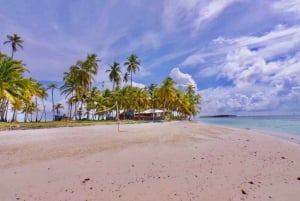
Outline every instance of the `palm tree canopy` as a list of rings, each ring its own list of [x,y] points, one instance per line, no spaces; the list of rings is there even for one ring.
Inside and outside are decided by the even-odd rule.
[[[13,57],[13,53],[17,51],[17,47],[21,47],[19,48],[23,49],[22,43],[24,42],[19,35],[15,34],[11,35],[7,35],[7,39],[9,39],[3,43],[4,45],[10,43],[12,48],[12,59]]]
[[[57,89],[58,88],[57,85],[58,84],[52,83],[48,85],[47,89],[52,89],[50,90],[54,89]]]
[[[137,55],[133,54],[131,54],[127,59],[127,60],[124,64],[126,67],[127,65],[127,72],[129,72],[131,77],[131,87],[132,85],[132,74],[136,72],[137,71],[141,70],[140,69],[139,64],[140,66],[140,61],[138,59]]]
[[[121,81],[121,68],[119,63],[118,62],[114,62],[111,66],[110,64],[110,69],[106,70],[106,73],[109,73],[109,78],[111,82],[112,80],[113,84],[113,89],[115,85],[115,84],[119,85]]]

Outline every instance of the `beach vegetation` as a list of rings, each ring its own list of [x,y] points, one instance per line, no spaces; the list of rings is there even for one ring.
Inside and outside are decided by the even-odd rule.
[[[170,77],[166,77],[161,84],[151,84],[145,87],[141,87],[133,86],[133,75],[139,71],[141,63],[137,55],[133,54],[129,55],[123,65],[116,61],[111,64],[106,72],[110,81],[112,82],[112,88],[101,89],[97,87],[95,78],[98,73],[100,60],[96,54],[88,54],[84,60],[79,60],[74,64],[69,67],[68,71],[64,72],[62,76],[63,85],[59,86],[54,83],[44,86],[33,78],[25,77],[25,72],[29,72],[23,63],[13,58],[14,54],[19,46],[21,49],[23,41],[20,36],[16,34],[7,36],[8,40],[3,43],[12,45],[12,53],[11,58],[4,54],[0,54],[0,121],[5,122],[17,122],[17,113],[23,113],[24,118],[24,122],[36,122],[47,121],[47,110],[45,102],[48,96],[48,89],[51,94],[51,109],[53,117],[52,120],[85,121],[114,120],[119,117],[125,120],[143,119],[142,111],[154,111],[152,115],[154,121],[157,116],[155,113],[156,110],[162,111],[162,115],[158,115],[161,120],[170,119],[188,119],[200,112],[200,103],[201,97],[195,90],[195,86],[189,86],[184,90],[176,88],[176,82]],[[54,90],[59,89],[61,94],[66,100],[66,105],[59,103],[55,103]],[[60,114],[63,107],[67,110],[66,114]],[[12,113],[11,119],[8,119],[8,113]],[[137,113],[140,118],[135,118]],[[122,73],[122,67],[126,69]],[[127,84],[130,78],[130,85]]]

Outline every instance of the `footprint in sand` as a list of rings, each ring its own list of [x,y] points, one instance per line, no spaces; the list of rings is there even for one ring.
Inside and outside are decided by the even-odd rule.
[[[91,179],[89,178],[87,178],[83,180],[82,183],[85,183]]]

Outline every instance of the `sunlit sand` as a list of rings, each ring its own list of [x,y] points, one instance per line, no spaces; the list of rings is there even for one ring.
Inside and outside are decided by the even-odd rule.
[[[299,145],[249,130],[244,130],[216,127],[186,121],[182,122],[131,124],[120,124],[119,133],[117,125],[101,125],[85,127],[63,128],[0,132],[0,169],[1,173],[0,188],[0,201],[23,200],[29,201],[38,200],[56,201],[61,200],[107,200],[134,200],[138,201],[155,200],[196,200],[230,201],[241,200],[257,200],[298,201],[300,185],[300,149]]]

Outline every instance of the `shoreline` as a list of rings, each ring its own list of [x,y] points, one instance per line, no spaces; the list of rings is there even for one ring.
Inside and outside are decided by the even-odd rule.
[[[297,201],[300,195],[299,191],[300,183],[300,146],[256,131],[207,125],[197,122],[180,121],[174,122],[135,124],[121,124],[119,133],[116,125],[100,125],[84,127],[71,127],[31,130],[4,131],[0,133],[0,169],[2,178],[0,182],[0,196],[2,201],[17,200],[104,200],[116,201],[121,200],[211,200],[218,201],[229,200],[233,201],[242,200],[282,200]]]
[[[300,135],[294,134],[296,133],[290,133],[281,131],[271,130],[273,129],[261,128],[242,127],[231,125],[223,125],[215,123],[204,122],[200,120],[196,120],[196,122],[209,126],[214,126],[227,128],[231,128],[245,130],[250,130],[255,132],[275,137],[275,138],[287,141],[298,144],[300,144]]]

